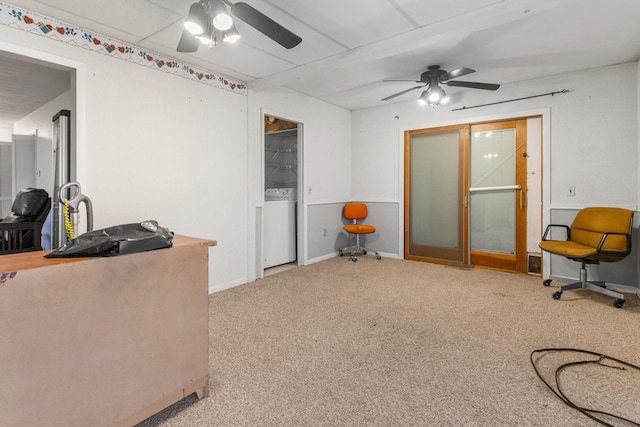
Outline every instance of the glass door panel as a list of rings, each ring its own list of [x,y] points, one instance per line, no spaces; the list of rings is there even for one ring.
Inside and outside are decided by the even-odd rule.
[[[473,132],[471,136],[470,160],[470,249],[492,252],[511,254],[515,254],[515,196],[516,184],[515,161],[515,129],[504,129],[504,130]]]
[[[463,205],[465,182],[464,166],[465,162],[464,148],[466,144],[467,129],[448,128],[439,130],[410,132],[405,142],[405,257],[409,259],[427,259],[435,262],[448,263],[467,263],[465,226],[466,210]]]
[[[470,144],[469,199],[471,263],[475,265],[514,271],[526,271],[526,210],[525,206],[526,176],[526,120],[512,120],[502,122],[490,123],[471,126]]]

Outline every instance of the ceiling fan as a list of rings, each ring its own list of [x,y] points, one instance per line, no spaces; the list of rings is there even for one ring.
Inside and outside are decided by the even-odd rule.
[[[432,106],[447,103],[448,97],[439,84],[444,84],[454,87],[463,87],[495,91],[501,86],[498,84],[482,83],[465,81],[451,80],[459,77],[470,74],[476,71],[466,67],[457,68],[449,72],[441,69],[439,65],[430,65],[428,70],[422,73],[419,81],[414,82],[422,84],[399,92],[382,99],[384,101],[391,99],[409,92],[416,89],[427,87],[422,93],[418,100],[422,105],[428,104]],[[385,82],[396,81],[406,81],[413,82],[413,80],[384,80]]]
[[[200,44],[207,44],[211,46],[217,44],[217,35],[222,35],[224,42],[235,42],[241,37],[234,25],[232,15],[254,28],[284,47],[290,49],[297,46],[303,39],[248,4],[240,2],[234,4],[226,0],[201,0],[191,5],[188,16],[184,24],[184,29],[176,50],[189,53],[196,52]]]

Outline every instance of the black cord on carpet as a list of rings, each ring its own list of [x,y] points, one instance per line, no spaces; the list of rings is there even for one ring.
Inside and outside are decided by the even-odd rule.
[[[593,415],[598,414],[610,417],[627,422],[634,426],[640,426],[640,423],[614,414],[593,409],[582,407],[575,404],[568,398],[562,390],[559,383],[559,376],[561,372],[569,367],[586,364],[596,364],[614,369],[619,369],[624,370],[627,368],[608,365],[603,362],[606,360],[614,361],[631,369],[640,370],[640,367],[624,361],[608,356],[586,350],[569,348],[548,348],[531,351],[530,360],[535,372],[542,382],[559,398],[567,405],[579,411],[590,418],[605,426],[616,427]],[[534,355],[542,352],[574,352],[597,356],[597,359],[579,361],[566,363],[559,366],[555,372],[556,390],[543,377],[539,371],[534,360]]]

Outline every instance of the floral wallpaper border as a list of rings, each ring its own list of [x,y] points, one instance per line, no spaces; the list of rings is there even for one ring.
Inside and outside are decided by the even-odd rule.
[[[238,81],[228,77],[203,70],[199,70],[189,65],[139,47],[76,27],[29,11],[18,8],[6,3],[0,2],[0,24],[82,48],[164,72],[243,95],[247,96],[246,82]]]

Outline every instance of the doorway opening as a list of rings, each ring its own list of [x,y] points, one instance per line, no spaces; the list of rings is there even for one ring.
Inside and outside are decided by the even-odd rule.
[[[56,63],[49,62],[49,54],[46,60],[29,56],[32,52],[27,52],[25,56],[21,47],[16,46],[14,51],[0,51],[0,73],[7,78],[0,82],[0,93],[12,101],[3,103],[11,108],[0,108],[0,150],[2,159],[0,163],[0,217],[4,217],[10,209],[13,199],[21,189],[30,187],[44,189],[52,197],[51,216],[56,205],[53,201],[55,192],[55,149],[58,130],[53,117],[62,110],[76,111],[76,70],[73,65],[62,65],[66,60]],[[69,146],[69,168],[71,176],[75,176],[75,114],[71,114],[67,142]]]
[[[262,257],[263,271],[278,272],[302,264],[303,258],[303,234],[301,225],[304,221],[304,212],[302,200],[303,192],[302,174],[303,124],[273,115],[264,114],[264,187]]]

